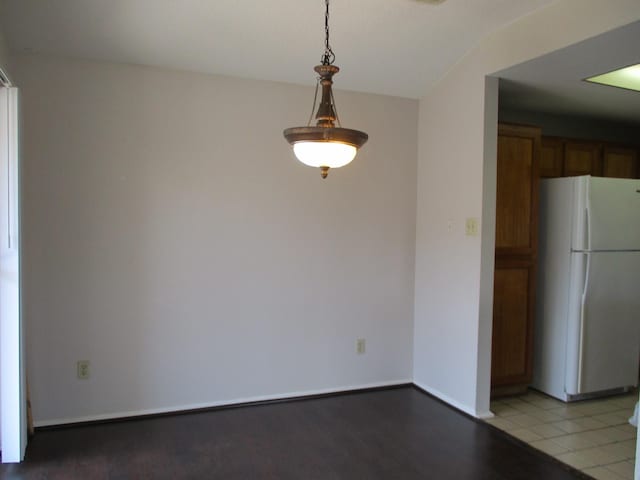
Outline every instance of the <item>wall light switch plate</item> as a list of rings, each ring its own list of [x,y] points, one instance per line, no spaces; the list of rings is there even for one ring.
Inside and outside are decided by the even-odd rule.
[[[478,220],[477,218],[467,218],[465,222],[465,234],[468,236],[478,236],[479,231]]]
[[[366,350],[366,343],[365,339],[361,338],[356,340],[356,353],[359,354],[364,354]]]
[[[77,362],[77,378],[80,379],[84,380],[89,379],[90,375],[90,362],[86,360],[81,360]]]

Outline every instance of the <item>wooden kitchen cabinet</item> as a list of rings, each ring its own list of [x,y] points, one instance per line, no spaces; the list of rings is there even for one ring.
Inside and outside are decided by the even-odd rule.
[[[492,394],[524,388],[531,382],[532,370],[533,322],[535,295],[535,279],[537,255],[538,195],[539,166],[541,146],[541,132],[539,128],[501,124],[498,131],[497,166],[496,234],[492,347]]]
[[[492,373],[492,388],[495,392],[508,386],[515,386],[516,390],[523,389],[530,383],[532,372],[532,363],[535,285],[535,264],[530,260],[503,260],[496,262],[494,278]]]
[[[633,148],[610,146],[603,147],[603,177],[628,178],[638,178],[638,151]]]
[[[539,174],[541,178],[549,178],[586,175],[599,176],[615,178],[640,178],[640,150],[637,146],[615,144],[604,142],[543,136],[541,141]]]
[[[540,158],[539,173],[541,178],[554,178],[563,176],[564,168],[564,143],[561,138],[553,137],[542,137],[541,142]]]
[[[498,132],[497,166],[496,217],[496,257],[529,257],[537,253],[537,224],[540,142],[540,129],[536,127],[500,124]]]
[[[574,176],[585,175],[602,176],[602,171],[601,153],[602,148],[600,143],[584,141],[577,141],[567,140],[564,144],[564,176]]]

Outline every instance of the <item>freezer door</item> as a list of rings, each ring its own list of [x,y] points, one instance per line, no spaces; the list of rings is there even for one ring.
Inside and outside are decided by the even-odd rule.
[[[640,250],[640,180],[634,179],[621,179],[589,177],[588,184],[587,216],[588,244],[585,249],[594,250]]]
[[[637,289],[640,284],[640,252],[603,252],[597,253],[583,254],[585,269],[585,278],[580,308],[581,321],[578,336],[578,366],[577,391],[568,393],[588,393],[629,386],[636,386],[638,382],[638,369],[640,357],[640,296]]]

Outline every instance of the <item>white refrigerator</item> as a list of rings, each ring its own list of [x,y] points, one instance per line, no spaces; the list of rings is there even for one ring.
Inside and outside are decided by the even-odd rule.
[[[537,285],[533,387],[563,401],[570,401],[627,389],[638,384],[640,353],[640,180],[582,176],[541,180],[540,185],[538,284]]]

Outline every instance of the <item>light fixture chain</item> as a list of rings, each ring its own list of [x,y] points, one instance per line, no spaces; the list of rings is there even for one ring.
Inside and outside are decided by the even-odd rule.
[[[325,12],[325,50],[321,60],[323,65],[330,65],[334,63],[335,59],[335,55],[330,45],[329,40],[329,0],[325,0],[326,9]]]

